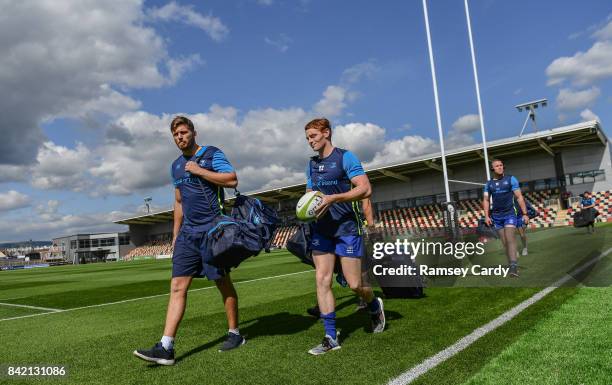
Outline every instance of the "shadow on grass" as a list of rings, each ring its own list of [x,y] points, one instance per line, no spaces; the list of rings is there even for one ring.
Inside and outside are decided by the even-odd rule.
[[[371,322],[370,313],[366,310],[362,310],[360,311],[338,319],[337,322],[337,326],[340,333],[340,341],[343,342],[349,339],[352,334],[359,329],[361,329],[368,333],[372,333],[371,328]],[[386,330],[393,327],[393,321],[395,321],[403,318],[403,315],[394,311],[385,310],[386,322]]]
[[[250,341],[262,337],[299,334],[310,328],[315,324],[320,322],[318,318],[305,314],[296,314],[285,311],[254,318],[240,323],[241,333]],[[370,315],[366,310],[362,310],[338,319],[338,326],[341,331],[341,336],[342,340],[346,340],[356,329],[362,328],[369,332],[370,324]],[[211,348],[215,348],[227,339],[224,335],[205,343],[188,351],[175,359],[177,363],[193,355]],[[337,303],[336,311],[357,304],[357,298],[353,295],[346,295],[337,299],[347,299]],[[386,311],[387,321],[394,320],[402,318],[402,315],[393,311]],[[157,367],[157,365],[149,365],[149,367]]]

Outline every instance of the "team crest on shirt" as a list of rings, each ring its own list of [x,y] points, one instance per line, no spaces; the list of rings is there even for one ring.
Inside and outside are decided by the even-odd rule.
[[[330,166],[330,169],[335,169],[337,165],[336,162],[332,162]]]

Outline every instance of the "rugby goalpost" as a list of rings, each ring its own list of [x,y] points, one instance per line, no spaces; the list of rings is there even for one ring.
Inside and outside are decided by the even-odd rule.
[[[429,57],[432,80],[437,125],[439,137],[446,200],[443,213],[445,229],[448,236],[453,239],[458,239],[461,235],[459,231],[457,210],[454,203],[451,199],[450,193],[449,182],[477,185],[481,186],[485,184],[475,182],[450,179],[448,177],[444,139],[439,102],[437,81],[435,69],[435,64],[432,45],[427,4],[427,0],[422,0],[427,39]],[[479,120],[483,146],[483,154],[487,179],[490,180],[490,174],[488,156],[483,113],[479,85],[474,46],[471,25],[468,0],[464,0],[464,4],[467,24],[474,78],[477,99]]]

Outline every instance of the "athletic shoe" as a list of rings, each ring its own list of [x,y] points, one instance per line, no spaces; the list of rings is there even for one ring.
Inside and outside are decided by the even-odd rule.
[[[174,356],[174,349],[166,350],[163,346],[161,342],[157,342],[152,349],[148,350],[135,350],[133,353],[135,356],[143,360],[156,363],[160,365],[172,365],[175,363]]]
[[[314,306],[306,309],[306,312],[310,315],[316,318],[319,318],[321,313],[318,305],[316,305]]]
[[[510,265],[510,269],[509,273],[511,277],[519,277],[518,268],[518,266],[516,265]]]
[[[229,332],[226,340],[221,346],[218,351],[221,352],[228,351],[237,348],[246,343],[246,339],[241,335],[230,332]]]
[[[376,296],[375,300],[377,300],[380,308],[379,312],[375,314],[371,314],[371,318],[372,332],[375,333],[380,333],[384,331],[386,323],[386,319],[384,311],[384,307],[382,299]]]
[[[356,311],[359,311],[367,309],[368,306],[366,301],[362,298],[361,299],[360,297],[359,302],[356,307]]]
[[[527,256],[528,254],[528,250],[527,248],[523,248],[522,251],[522,256]]]
[[[338,339],[332,339],[329,335],[325,335],[320,345],[317,346],[309,350],[308,353],[314,355],[321,355],[333,350],[337,350],[341,348]]]

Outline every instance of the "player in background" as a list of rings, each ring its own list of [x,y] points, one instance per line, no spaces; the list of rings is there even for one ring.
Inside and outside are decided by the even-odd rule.
[[[580,203],[581,207],[581,211],[594,210],[595,210],[595,202],[593,198],[592,199],[591,194],[589,191],[585,191],[582,195],[582,198]],[[594,221],[595,217],[593,214],[593,221],[589,222],[588,226],[587,227],[587,233],[593,233],[595,232],[594,227]]]
[[[510,269],[510,275],[514,277],[518,277],[517,249],[516,245],[515,232],[517,224],[517,210],[514,204],[515,196],[518,203],[523,221],[526,225],[529,221],[526,205],[519,186],[518,180],[513,176],[504,174],[504,163],[498,159],[492,160],[492,166],[494,173],[493,177],[484,185],[483,207],[486,225],[492,226],[493,224],[503,242]]]

